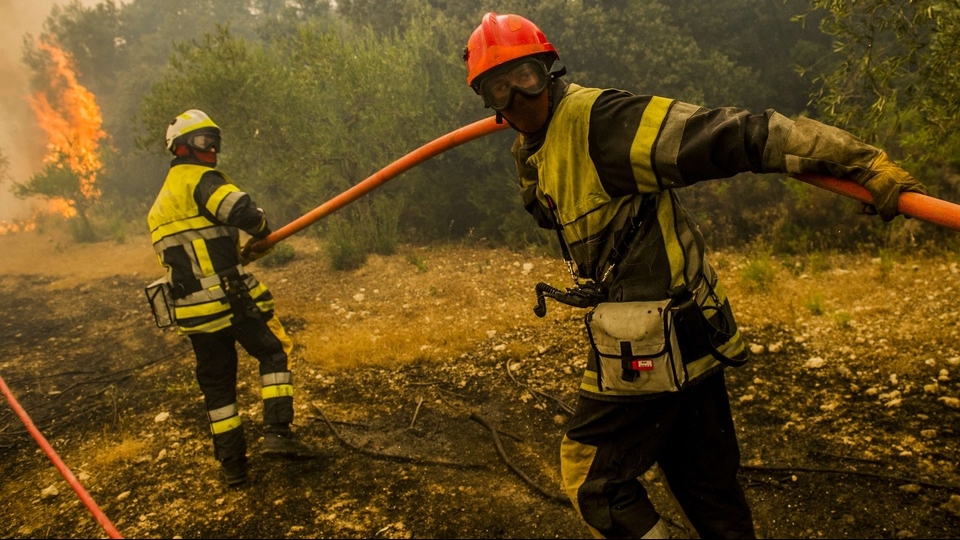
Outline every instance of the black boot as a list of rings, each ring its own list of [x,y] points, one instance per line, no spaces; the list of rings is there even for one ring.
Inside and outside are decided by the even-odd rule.
[[[231,487],[238,486],[245,483],[248,479],[247,466],[247,459],[245,455],[226,458],[220,461],[220,466],[221,472],[227,485]]]
[[[267,426],[261,449],[261,454],[268,456],[273,456],[282,457],[293,460],[308,460],[318,458],[318,452],[308,444],[299,441],[287,424],[272,424]]]

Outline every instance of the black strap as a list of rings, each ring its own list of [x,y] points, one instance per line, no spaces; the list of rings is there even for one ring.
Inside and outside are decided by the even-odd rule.
[[[747,359],[733,359],[720,352],[714,344],[712,338],[715,332],[709,330],[716,330],[705,319],[703,312],[691,291],[685,287],[679,287],[670,291],[670,297],[674,298],[677,311],[680,319],[679,323],[687,327],[689,334],[693,339],[702,340],[697,344],[705,347],[719,362],[732,367],[740,367],[747,363]]]

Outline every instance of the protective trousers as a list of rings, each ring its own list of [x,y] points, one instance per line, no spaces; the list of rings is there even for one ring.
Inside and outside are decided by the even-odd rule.
[[[682,391],[638,402],[610,402],[581,397],[561,445],[561,466],[564,489],[594,534],[610,538],[641,538],[657,527],[660,518],[638,478],[658,462],[670,489],[701,538],[755,538],[750,509],[736,477],[740,456],[722,371]]]
[[[292,342],[277,319],[270,313],[258,318],[243,317],[228,328],[212,333],[189,334],[197,360],[196,377],[204,397],[213,438],[215,457],[221,461],[246,456],[246,446],[242,426],[237,407],[237,390],[238,355],[236,347],[237,342],[252,356],[258,360],[263,404],[263,420],[268,429],[286,429],[293,420],[293,394],[292,377],[289,367],[289,353],[292,348]]]

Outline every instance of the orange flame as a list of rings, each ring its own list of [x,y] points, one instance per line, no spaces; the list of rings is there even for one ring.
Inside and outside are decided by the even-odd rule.
[[[49,141],[44,163],[63,163],[78,176],[80,192],[85,199],[95,202],[101,194],[96,185],[97,175],[102,167],[99,152],[99,142],[106,135],[102,128],[102,116],[93,94],[78,82],[72,58],[55,44],[42,41],[37,45],[50,56],[51,63],[49,76],[50,88],[46,91],[40,90],[30,97],[29,101],[41,127],[47,134]],[[56,198],[51,205],[51,210],[61,212],[66,218],[76,215],[75,202]],[[53,98],[53,104],[48,98],[48,94]]]

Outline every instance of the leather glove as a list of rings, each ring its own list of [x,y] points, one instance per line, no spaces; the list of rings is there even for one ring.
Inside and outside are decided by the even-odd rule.
[[[240,264],[245,266],[267,255],[273,251],[274,247],[273,245],[264,250],[254,250],[253,247],[262,240],[251,236],[240,250]]]
[[[871,166],[869,171],[857,181],[869,191],[874,201],[872,205],[864,203],[862,211],[867,214],[874,215],[878,214],[884,222],[892,221],[898,214],[897,208],[900,192],[910,192],[927,194],[927,189],[923,184],[915,179],[906,171],[892,162],[885,152],[881,151],[879,155]]]

